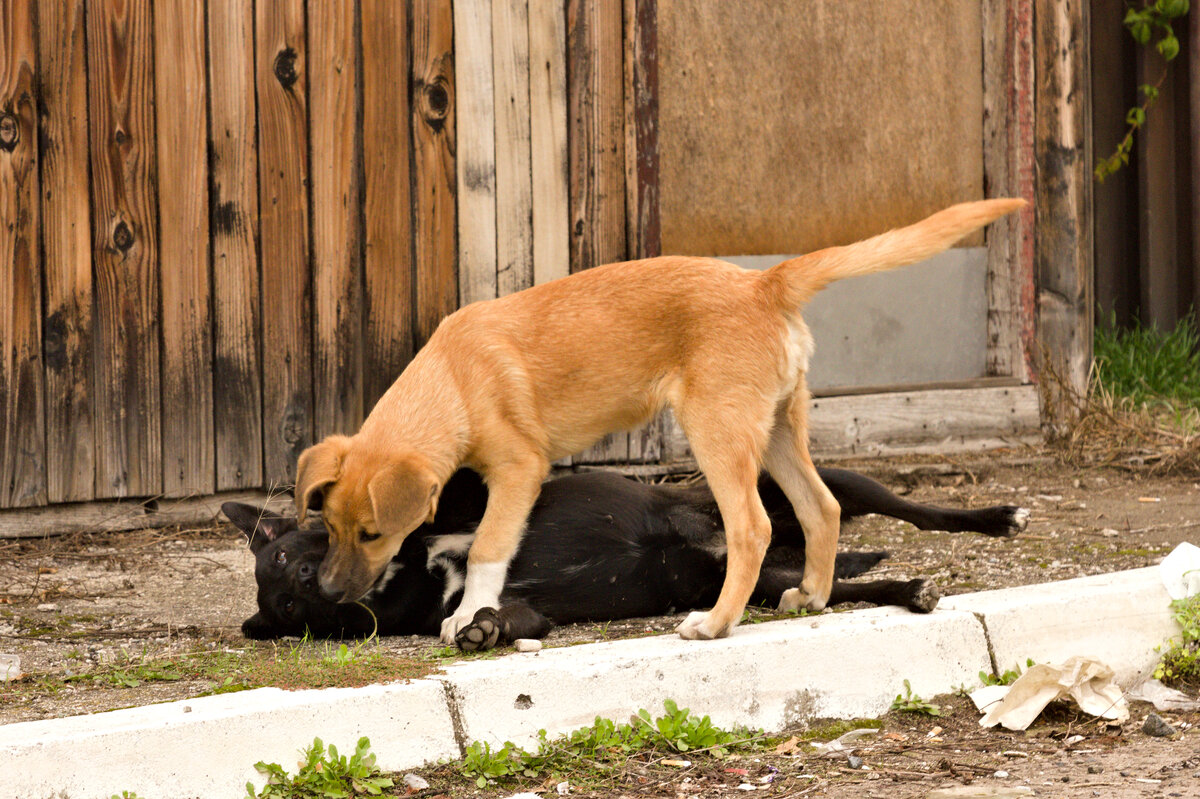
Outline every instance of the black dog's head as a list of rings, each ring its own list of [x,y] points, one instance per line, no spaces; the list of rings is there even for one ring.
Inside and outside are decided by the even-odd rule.
[[[301,530],[295,518],[281,516],[265,509],[237,502],[225,502],[221,510],[246,536],[256,559],[255,576],[258,587],[258,612],[243,622],[242,633],[250,639],[267,639],[290,635],[321,637],[344,637],[370,634],[375,625],[370,612],[357,604],[338,604],[321,599],[317,584],[318,568],[328,549],[328,535],[319,518]]]

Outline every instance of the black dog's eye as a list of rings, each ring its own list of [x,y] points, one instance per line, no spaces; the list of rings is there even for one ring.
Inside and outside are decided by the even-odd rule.
[[[274,561],[279,564],[283,565],[287,563],[287,559],[286,550],[280,549],[276,551],[274,557]]]
[[[371,533],[365,530],[364,530],[359,533],[360,541],[365,542],[375,541],[381,537],[381,533]]]
[[[289,599],[285,601],[283,607],[284,613],[289,616],[293,615],[295,610],[295,604],[294,600]]]

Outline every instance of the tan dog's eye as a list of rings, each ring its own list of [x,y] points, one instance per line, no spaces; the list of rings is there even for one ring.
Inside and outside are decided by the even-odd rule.
[[[365,542],[375,541],[381,537],[381,533],[372,533],[364,530],[359,533],[360,541]]]

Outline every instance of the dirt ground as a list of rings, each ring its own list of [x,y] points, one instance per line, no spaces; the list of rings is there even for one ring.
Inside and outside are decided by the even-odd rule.
[[[272,678],[302,648],[298,642],[258,643],[241,638],[239,623],[254,611],[253,559],[232,526],[216,524],[203,529],[147,531],[0,542],[0,654],[17,654],[26,678],[0,687],[0,723],[65,716],[195,696],[203,693],[285,680]],[[1024,449],[958,458],[930,457],[838,462],[865,472],[914,499],[954,506],[1018,504],[1031,509],[1029,529],[1013,540],[917,531],[907,523],[872,517],[843,528],[842,548],[887,549],[892,557],[871,575],[935,579],[944,595],[1049,581],[1151,565],[1182,540],[1200,541],[1200,482],[1188,478],[1147,476],[1113,469],[1078,470],[1064,466],[1044,451]],[[1123,728],[1101,727],[1064,709],[1026,734],[979,731],[976,712],[954,697],[943,697],[947,714],[935,720],[901,714],[887,717],[883,732],[859,748],[867,770],[851,770],[841,761],[799,757],[743,766],[747,774],[679,773],[652,790],[646,785],[622,785],[603,795],[712,795],[740,793],[737,784],[753,784],[773,795],[849,797],[917,797],[943,785],[1028,785],[1037,796],[1200,797],[1200,733],[1190,727],[1172,739],[1151,738],[1139,730],[1149,706],[1135,705],[1133,719]],[[345,680],[382,679],[388,674],[413,674],[434,669],[449,654],[432,638],[400,637],[372,644],[372,659],[384,669]],[[556,629],[548,646],[671,630],[683,615]],[[308,643],[327,664],[338,659],[335,647]],[[795,779],[756,782],[779,764]],[[1164,714],[1176,726],[1200,723],[1196,714]],[[306,684],[332,684],[325,676]],[[273,672],[262,664],[284,665]]]

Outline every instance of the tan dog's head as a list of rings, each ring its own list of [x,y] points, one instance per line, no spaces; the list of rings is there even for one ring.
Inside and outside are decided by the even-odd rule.
[[[330,539],[329,551],[319,567],[318,580],[322,594],[332,601],[353,602],[365,595],[400,549],[408,534],[434,517],[441,484],[424,458],[415,453],[386,453],[359,440],[343,436],[332,436],[302,452],[298,462],[295,501],[300,523],[309,509],[321,508]]]

